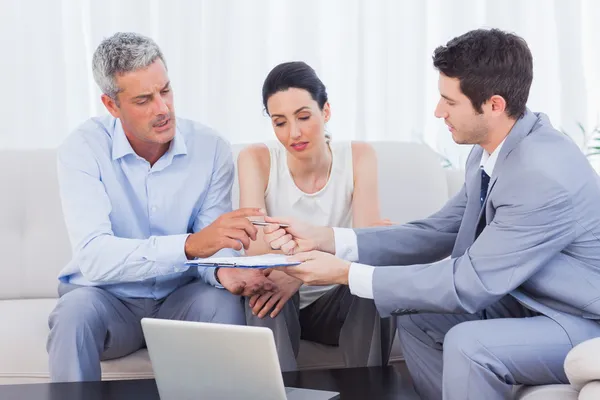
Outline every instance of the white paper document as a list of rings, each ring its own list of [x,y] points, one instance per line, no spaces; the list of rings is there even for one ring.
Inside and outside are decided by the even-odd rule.
[[[267,255],[251,256],[229,257],[220,257],[200,258],[192,260],[186,262],[187,265],[196,266],[234,267],[243,268],[268,268],[280,266],[291,266],[301,264],[298,262],[291,262],[287,260],[289,256],[277,254],[265,254]]]

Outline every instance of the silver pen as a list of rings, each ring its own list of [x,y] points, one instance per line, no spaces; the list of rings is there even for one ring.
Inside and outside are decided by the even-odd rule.
[[[287,224],[283,224],[267,222],[257,221],[251,221],[252,224],[258,226],[259,226],[278,225],[283,228],[287,228],[290,226]]]

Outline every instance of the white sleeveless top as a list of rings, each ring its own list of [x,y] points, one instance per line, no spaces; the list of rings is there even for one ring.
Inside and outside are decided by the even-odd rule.
[[[332,165],[329,180],[323,188],[314,194],[308,194],[300,190],[296,185],[290,173],[287,163],[287,151],[283,146],[279,145],[270,148],[271,163],[268,183],[265,195],[266,211],[269,216],[290,217],[308,222],[315,225],[350,228],[352,227],[352,201],[354,186],[352,154],[351,142],[329,142],[332,153]],[[335,286],[311,286],[303,285],[300,289],[300,309],[309,305]]]

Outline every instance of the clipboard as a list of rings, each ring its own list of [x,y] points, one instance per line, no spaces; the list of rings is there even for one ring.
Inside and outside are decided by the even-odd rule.
[[[213,257],[201,259],[189,260],[185,264],[189,266],[211,267],[232,268],[243,268],[264,269],[278,267],[287,267],[302,264],[299,262],[291,262],[286,260],[288,256],[276,254],[265,254],[267,255],[253,256],[229,257]]]

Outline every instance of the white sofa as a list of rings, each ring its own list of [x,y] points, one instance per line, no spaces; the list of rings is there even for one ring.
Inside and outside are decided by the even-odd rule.
[[[61,211],[56,178],[55,150],[14,151],[0,151],[0,187],[2,191],[0,213],[0,252],[2,259],[0,266],[0,384],[48,382],[48,360],[45,346],[48,332],[47,318],[57,301],[57,273],[70,258],[70,249]],[[399,223],[426,216],[441,207],[462,185],[463,177],[461,171],[443,170],[434,152],[424,145],[393,142],[375,142],[379,163],[379,181],[382,216]],[[584,350],[573,350],[567,361],[568,375],[575,386],[555,385],[536,388],[519,388],[520,399],[575,399],[578,395],[578,389],[583,388],[578,398],[584,400],[600,383],[591,382],[600,377],[600,339],[583,344]],[[102,363],[103,379],[128,379],[153,377],[146,350],[141,350],[127,357]],[[325,346],[302,342],[299,358],[299,368],[334,368],[344,366],[338,353]],[[392,361],[402,358],[396,342],[392,352]],[[235,180],[233,198],[235,208],[239,196]],[[376,365],[378,360],[376,353],[370,361],[370,365]],[[235,156],[244,145],[236,145],[233,149]],[[590,396],[600,397],[596,392]],[[589,350],[595,346],[595,353]]]

